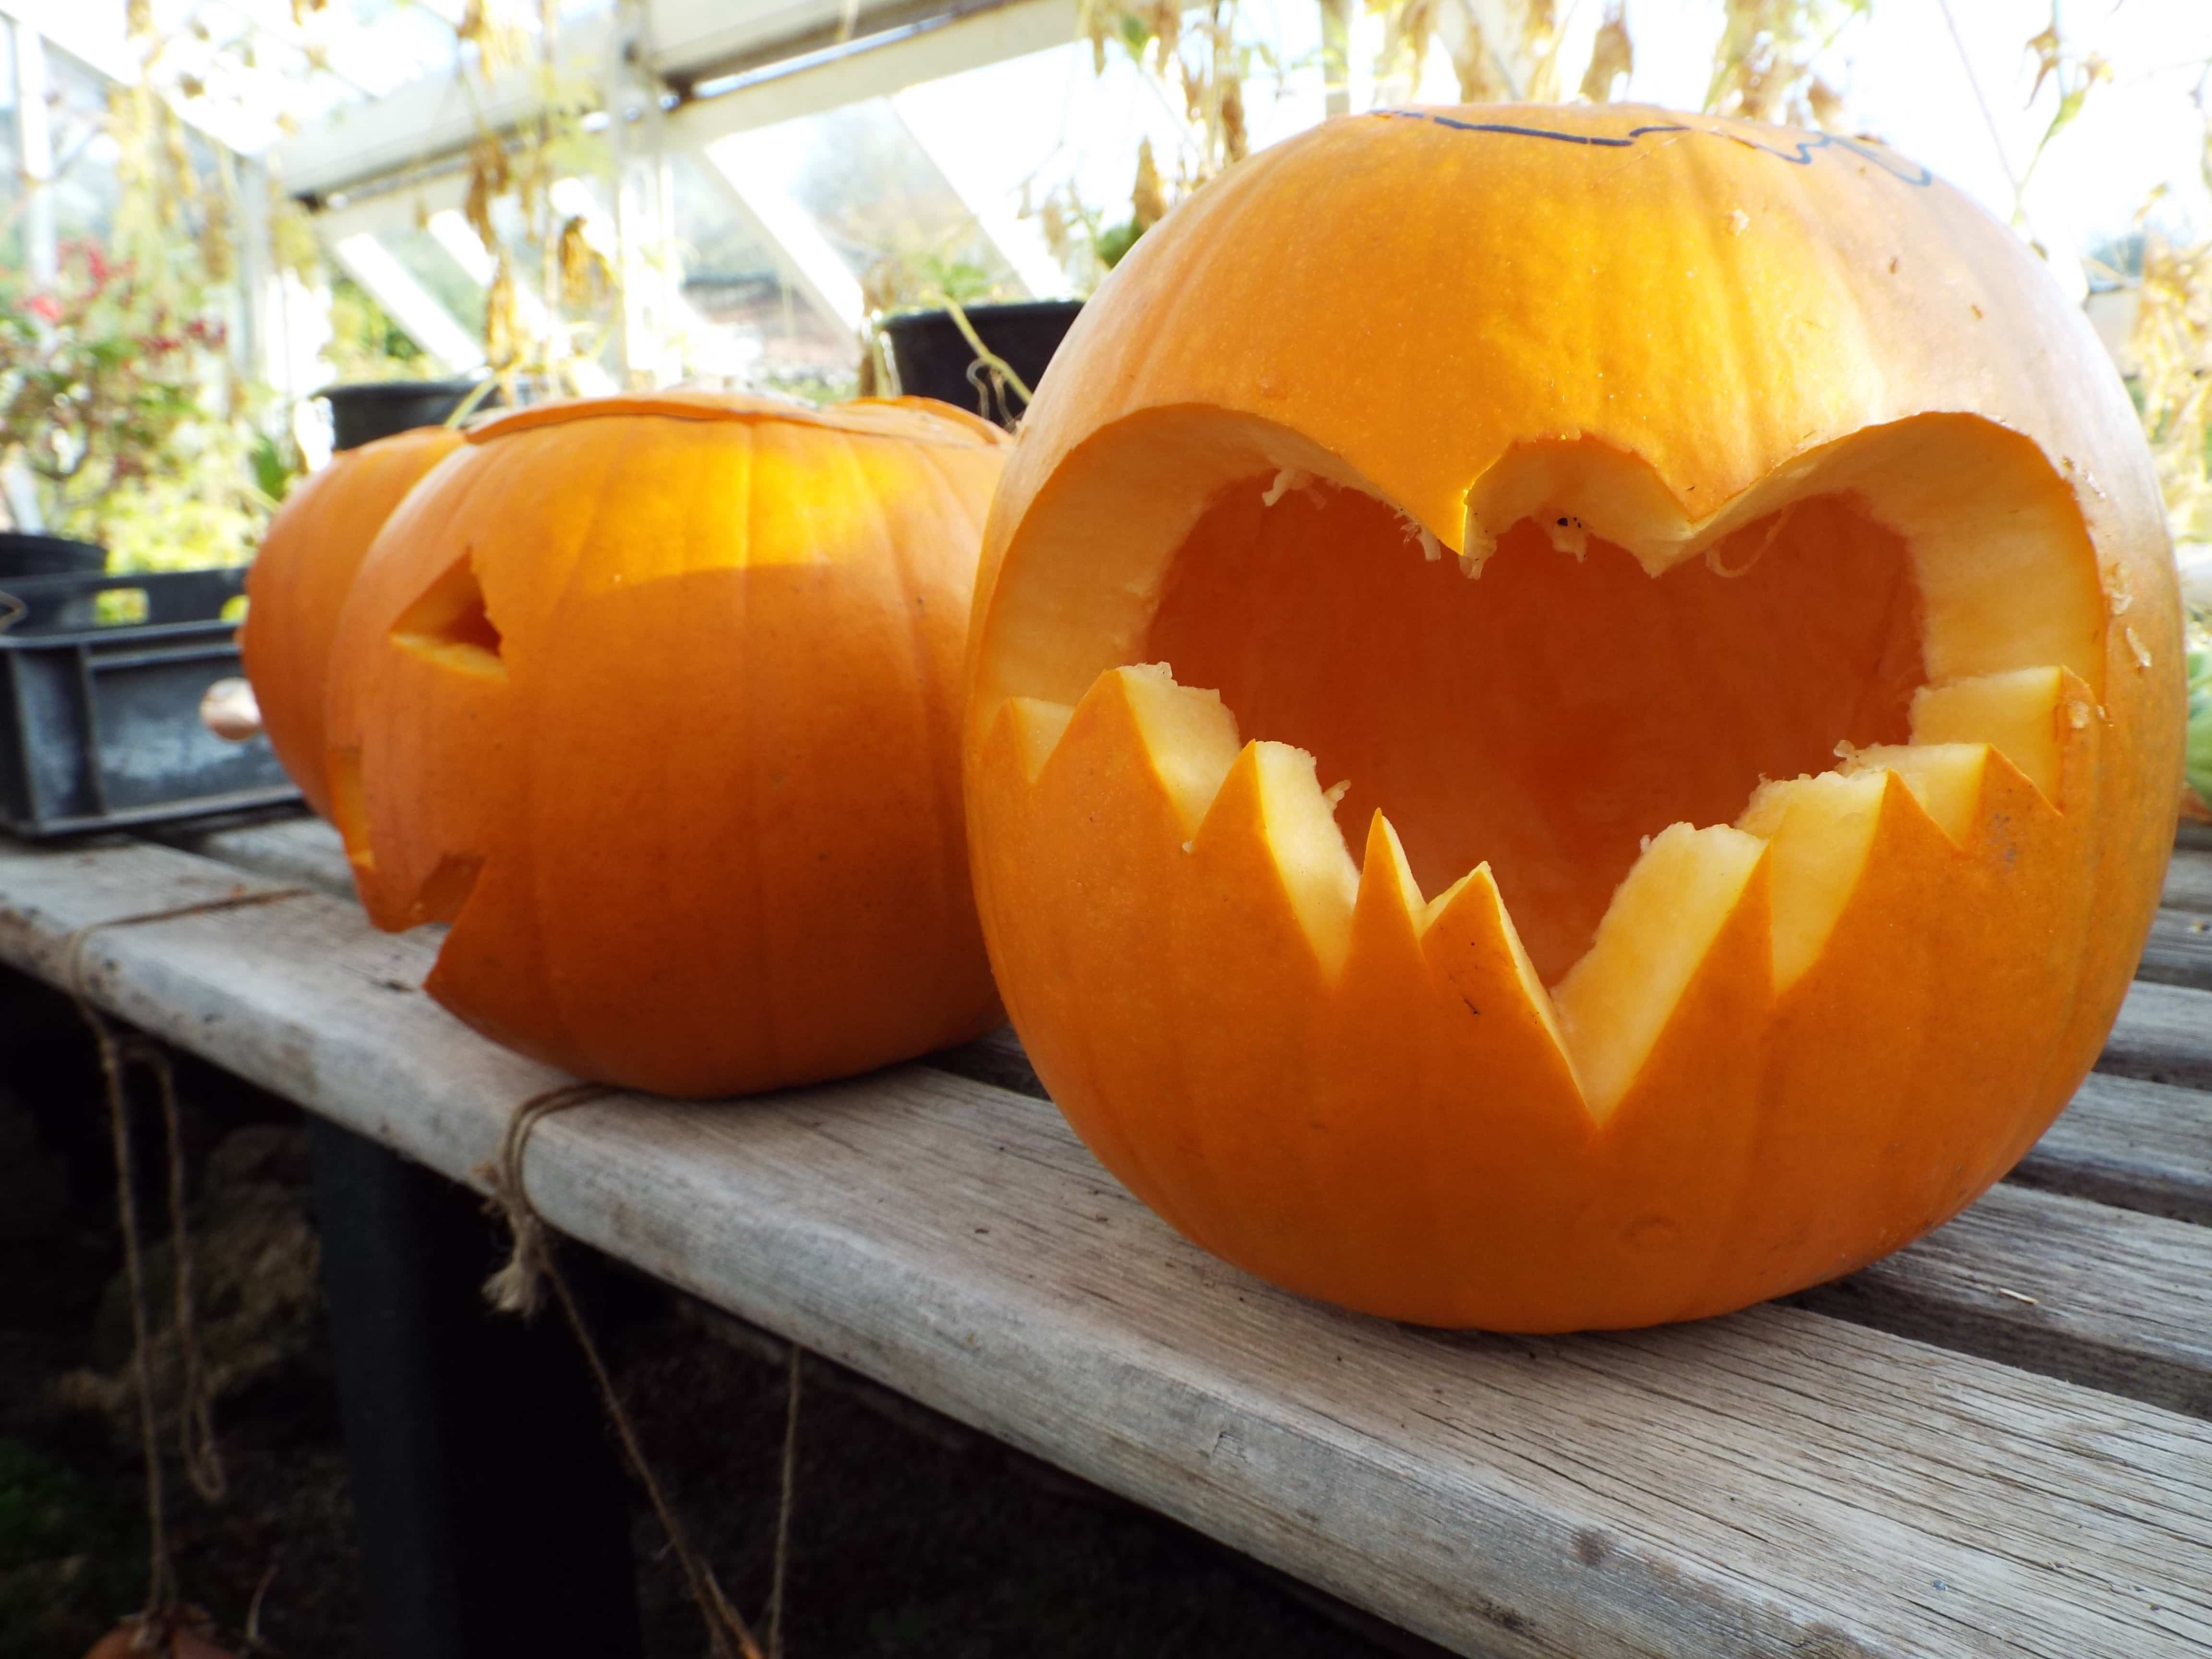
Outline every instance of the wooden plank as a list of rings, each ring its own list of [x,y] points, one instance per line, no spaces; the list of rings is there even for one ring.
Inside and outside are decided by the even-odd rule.
[[[2197,933],[2196,920],[2185,913],[2161,911],[2145,957],[2147,979],[2165,979],[2185,993],[2178,995],[2136,987],[2124,1007],[2100,1069],[2119,1074],[2198,1088],[2212,1088],[2212,933]],[[304,816],[239,828],[173,831],[166,839],[234,866],[289,883],[303,883],[349,899],[350,878],[337,832],[319,820]],[[1018,1079],[1027,1062],[1016,1060],[1013,1087],[1031,1086]],[[2192,855],[2185,848],[2176,857],[2200,856],[2212,867],[2212,854]]]
[[[2200,913],[2212,913],[2212,849],[2185,844],[2177,847],[2166,874],[2161,901],[2164,907]]]
[[[2136,975],[2142,979],[2212,991],[2212,915],[2161,908],[2155,917]]]
[[[2063,1115],[2009,1177],[2016,1182],[2167,1218],[2212,1226],[2212,1093],[2092,1073]],[[1042,1099],[1048,1097],[1010,1025],[962,1047],[928,1057],[933,1066]]]
[[[2212,1093],[2092,1073],[2068,1109],[2010,1176],[2012,1182],[2212,1228]]]
[[[552,1224],[902,1391],[1465,1652],[1517,1656],[2023,1655],[2142,1659],[2212,1650],[2212,1425],[1796,1310],[1769,1308],[1689,1328],[1540,1341],[1423,1333],[1343,1315],[1272,1291],[1182,1243],[1108,1179],[1042,1103],[921,1066],[847,1085],[719,1105],[622,1098],[555,1116],[532,1143],[531,1190]],[[349,906],[313,896],[91,934],[83,951],[94,996],[121,1016],[460,1177],[492,1155],[507,1109],[556,1078],[475,1038],[415,992],[433,942],[373,934]],[[0,846],[0,958],[52,976],[75,929],[227,891],[235,872],[151,846],[63,854]]]
[[[2201,1417],[2212,1417],[2212,1229],[2118,1210],[2095,1202],[2007,1184],[1995,1188],[1966,1212],[1911,1247],[1854,1275],[1792,1298],[1799,1305]]]
[[[1996,1188],[1938,1232],[1868,1270],[1791,1299],[1797,1305],[2189,1413],[2212,1418],[2212,1227],[2180,1224],[2212,1220],[2212,1094],[2094,1074],[2023,1169],[2027,1182]],[[1010,1026],[930,1060],[960,1074],[1047,1098]],[[2057,1187],[2073,1197],[2027,1188]]]
[[[2096,1066],[2100,1072],[2199,1090],[2212,1089],[2212,993],[2184,987],[2138,981],[2131,986]]]
[[[351,874],[340,836],[335,828],[320,819],[305,814],[247,823],[186,823],[149,833],[148,838],[289,884],[305,884],[347,901],[354,898]]]

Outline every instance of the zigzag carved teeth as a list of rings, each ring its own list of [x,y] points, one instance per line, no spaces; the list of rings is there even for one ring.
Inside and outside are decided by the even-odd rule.
[[[2026,668],[1922,687],[1914,696],[1910,716],[1913,746],[1970,742],[1986,743],[2000,751],[2054,807],[2064,807],[2066,796],[2063,762],[2067,750],[2095,719],[2095,702],[2086,684],[2065,668],[2053,665]]]
[[[1188,837],[1194,837],[1236,761],[1241,746],[1235,717],[1216,691],[1179,686],[1167,664],[1145,664],[1115,671],[1120,692],[1126,699],[1156,772],[1175,806]]]
[[[1758,837],[1725,825],[1697,830],[1679,823],[1654,836],[1613,896],[1591,947],[1555,988],[1559,1024],[1591,1112],[1602,1120],[1626,1097],[1701,963],[1765,865],[1768,846]]]
[[[1281,743],[1240,740],[1235,716],[1214,692],[1178,686],[1166,665],[1137,665],[1102,674],[1079,707],[1011,698],[1002,710],[1029,780],[1037,782],[1054,759],[1108,776],[1139,763],[1159,785],[1188,854],[1200,853],[1223,872],[1272,870],[1327,982],[1341,979],[1359,925],[1405,934],[1469,1006],[1510,1010],[1547,1033],[1600,1121],[1626,1097],[1721,933],[1758,886],[1761,907],[1771,904],[1771,990],[1783,994],[1814,964],[1859,890],[1887,824],[1890,842],[1972,851],[1989,819],[2057,818],[2050,800],[2064,799],[2075,769],[2094,761],[2094,702],[2080,680],[2057,667],[2016,671],[1925,689],[1913,704],[1914,743],[1847,752],[1838,771],[1760,785],[1736,826],[1672,825],[1654,836],[1613,896],[1591,947],[1550,994],[1540,985],[1486,864],[1425,902],[1392,824],[1380,811],[1370,818],[1363,865],[1353,865],[1310,754]]]

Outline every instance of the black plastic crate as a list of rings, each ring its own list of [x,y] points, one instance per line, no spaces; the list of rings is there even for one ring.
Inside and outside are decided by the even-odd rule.
[[[18,835],[36,836],[136,824],[298,799],[264,736],[234,744],[216,737],[199,720],[198,704],[210,684],[240,673],[235,623],[221,614],[243,588],[242,568],[118,575],[54,575],[0,580],[0,824]],[[100,595],[142,593],[143,618],[102,623],[101,611],[129,605]]]

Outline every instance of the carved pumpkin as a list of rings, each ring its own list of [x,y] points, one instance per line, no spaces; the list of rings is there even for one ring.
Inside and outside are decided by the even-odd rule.
[[[587,1078],[696,1097],[843,1075],[969,1036],[998,1017],[968,882],[957,779],[959,671],[983,516],[1003,459],[1003,434],[950,407],[913,399],[811,410],[761,401],[674,394],[544,405],[471,429],[465,449],[394,513],[363,565],[340,625],[328,723],[335,810],[365,906],[380,927],[453,922],[427,989],[491,1036]]]
[[[1297,1291],[1408,1321],[1531,1330],[1633,1325],[1711,1314],[1847,1272],[1943,1221],[2014,1162],[2062,1108],[2100,1048],[2148,927],[2169,839],[2182,705],[2176,583],[2151,469],[2127,398],[2087,324],[2014,236],[1921,169],[1876,146],[1644,108],[1407,110],[1332,122],[1234,170],[1152,231],[1086,309],[1033,409],[994,508],[974,626],[966,746],[977,896],[1003,996],[1043,1082],[1103,1161],[1176,1227],[1234,1262]]]
[[[359,565],[384,521],[416,482],[463,441],[460,432],[425,427],[338,453],[327,467],[297,483],[272,520],[246,581],[249,604],[239,639],[243,665],[252,684],[262,724],[280,763],[318,814],[328,817],[331,800],[324,769],[325,676],[338,617]]]

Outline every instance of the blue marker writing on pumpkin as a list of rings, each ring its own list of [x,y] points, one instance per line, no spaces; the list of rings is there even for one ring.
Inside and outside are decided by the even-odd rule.
[[[1607,149],[1630,149],[1646,137],[1656,134],[1694,134],[1727,141],[1795,165],[1810,166],[1816,150],[1838,148],[1876,166],[1891,177],[1918,188],[1933,184],[1935,176],[1924,167],[1909,163],[1878,147],[1856,140],[1830,134],[1797,134],[1792,149],[1778,149],[1738,133],[1679,123],[1650,124],[1632,128],[1625,136],[1612,137],[1573,132],[1512,124],[1470,121],[1429,109],[1387,109],[1371,112],[1382,118],[1420,120],[1455,131],[1528,137]]]

